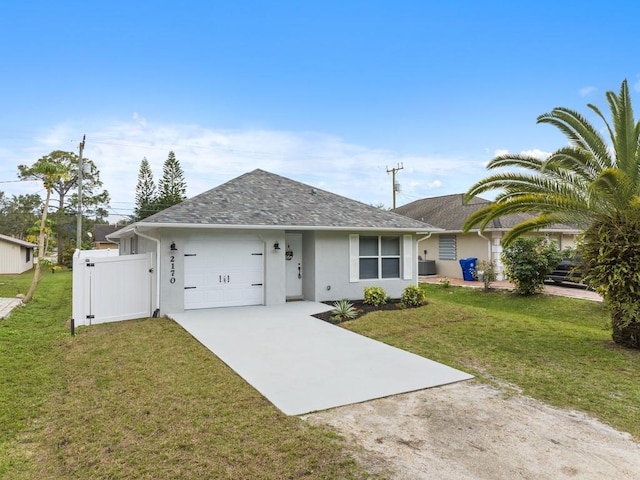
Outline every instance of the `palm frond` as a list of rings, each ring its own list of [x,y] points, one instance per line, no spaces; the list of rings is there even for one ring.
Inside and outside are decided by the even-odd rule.
[[[509,167],[514,167],[536,171],[540,170],[545,161],[529,155],[515,154],[505,154],[496,157],[487,164],[487,169],[491,169]]]
[[[595,159],[594,157],[584,150],[569,146],[559,149],[551,154],[547,159],[543,167],[544,171],[551,170],[562,170],[565,172],[571,172],[576,175],[587,181],[592,181],[599,175],[603,168],[602,164]]]
[[[549,215],[540,215],[526,220],[516,225],[506,232],[502,240],[502,245],[507,246],[517,239],[520,236],[524,234],[542,229],[558,223],[556,217]]]
[[[582,149],[588,152],[605,168],[613,166],[613,162],[606,143],[603,138],[585,117],[575,111],[561,107],[556,107],[551,112],[540,115],[537,120],[537,123],[547,123],[552,125],[559,129],[569,140],[573,147]]]

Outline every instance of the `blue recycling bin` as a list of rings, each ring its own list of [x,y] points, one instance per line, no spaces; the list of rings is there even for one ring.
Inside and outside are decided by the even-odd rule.
[[[459,260],[462,269],[463,277],[464,281],[475,281],[474,275],[476,268],[477,262],[477,258],[473,257],[468,258],[463,258]]]

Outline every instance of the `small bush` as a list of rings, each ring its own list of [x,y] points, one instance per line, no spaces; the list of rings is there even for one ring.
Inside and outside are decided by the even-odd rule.
[[[496,266],[494,261],[489,261],[483,260],[477,263],[477,267],[474,273],[475,279],[482,281],[484,286],[484,291],[489,291],[491,288],[491,283],[496,281],[497,277]]]
[[[378,307],[387,303],[388,299],[388,296],[384,289],[380,287],[364,287],[364,298],[363,303],[374,306]]]
[[[419,286],[415,285],[410,285],[405,288],[402,294],[401,299],[402,304],[407,307],[418,307],[423,305],[426,301],[426,297],[424,292]]]
[[[331,312],[331,321],[335,323],[339,323],[342,321],[355,318],[357,317],[359,312],[351,302],[345,299],[338,301],[333,304],[333,309]]]

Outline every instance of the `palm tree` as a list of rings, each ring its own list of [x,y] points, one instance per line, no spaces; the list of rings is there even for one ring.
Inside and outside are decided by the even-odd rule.
[[[49,203],[55,183],[68,178],[69,174],[68,169],[61,165],[51,161],[47,157],[43,157],[30,167],[23,165],[18,165],[20,179],[38,180],[42,181],[46,192],[45,200],[43,205],[38,238],[38,260],[36,264],[30,287],[22,303],[28,303],[32,298],[40,279],[41,269],[45,253],[45,238]]]
[[[611,113],[610,123],[597,106],[587,105],[604,123],[609,142],[581,113],[565,108],[557,108],[538,117],[537,122],[554,125],[569,139],[569,145],[556,150],[545,161],[528,155],[507,154],[496,157],[488,164],[487,169],[507,168],[512,170],[494,174],[476,183],[466,194],[466,200],[487,191],[499,190],[495,202],[471,215],[464,225],[465,232],[477,225],[481,230],[493,219],[514,213],[532,213],[531,217],[515,226],[504,236],[503,245],[509,245],[521,234],[559,223],[575,224],[584,229],[578,246],[587,272],[586,278],[603,296],[611,311],[614,342],[640,349],[640,224],[640,122],[635,121],[627,81],[624,80],[619,93],[607,92],[606,97]]]

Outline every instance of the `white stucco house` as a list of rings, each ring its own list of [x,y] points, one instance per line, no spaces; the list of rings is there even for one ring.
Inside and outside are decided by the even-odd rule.
[[[6,235],[0,234],[0,274],[19,274],[31,269],[33,266],[33,254],[36,244],[32,243]]]
[[[473,213],[492,202],[477,196],[465,203],[463,193],[442,196],[420,199],[396,208],[395,212],[417,220],[423,221],[442,229],[420,239],[418,247],[418,254],[423,261],[433,263],[436,268],[428,273],[451,278],[463,278],[462,270],[459,263],[460,259],[472,257],[482,261],[493,261],[497,268],[498,278],[502,280],[502,239],[505,233],[517,224],[533,216],[523,213],[510,215],[492,220],[482,233],[476,228],[464,233],[462,228],[467,218]],[[557,224],[537,231],[530,235],[542,235],[562,249],[575,246],[577,236],[581,231],[576,226]]]
[[[390,296],[399,297],[405,287],[418,283],[418,260],[417,241],[438,229],[426,223],[361,203],[293,180],[258,169],[235,178],[219,186],[108,235],[109,240],[118,243],[121,255],[151,253],[153,257],[155,309],[162,314],[193,309],[248,305],[272,305],[300,299],[315,301],[363,298],[363,287],[373,285],[383,287]]]

